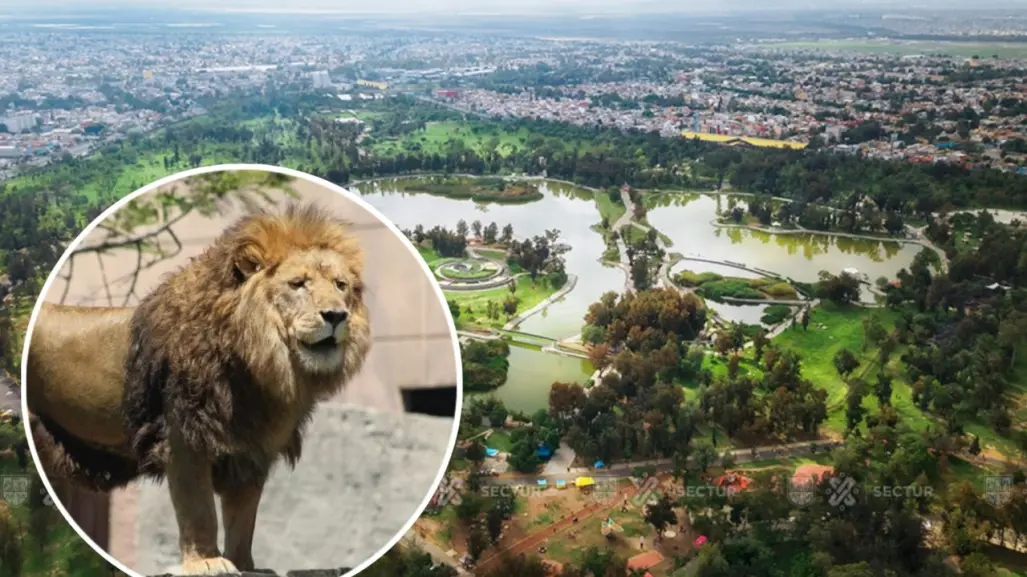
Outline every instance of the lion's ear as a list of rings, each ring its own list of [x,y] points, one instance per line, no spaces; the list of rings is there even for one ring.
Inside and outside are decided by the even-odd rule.
[[[252,244],[248,244],[240,248],[236,253],[234,263],[237,272],[243,279],[247,279],[254,274],[265,268],[264,258],[258,247]]]

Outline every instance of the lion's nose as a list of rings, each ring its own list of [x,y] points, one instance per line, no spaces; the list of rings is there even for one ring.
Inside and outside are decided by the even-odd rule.
[[[324,321],[335,327],[347,320],[350,312],[346,310],[327,310],[319,312]]]

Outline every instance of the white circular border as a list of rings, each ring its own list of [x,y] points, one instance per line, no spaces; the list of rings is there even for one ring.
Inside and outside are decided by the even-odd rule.
[[[220,164],[187,170],[160,179],[125,196],[112,205],[86,226],[83,230],[68,246],[50,273],[41,290],[29,321],[22,353],[21,385],[21,407],[24,426],[33,462],[47,491],[60,513],[73,529],[89,546],[109,563],[131,577],[147,577],[129,568],[95,543],[70,515],[58,498],[43,469],[35,445],[28,416],[27,377],[28,355],[34,327],[41,307],[52,284],[73,252],[95,228],[131,201],[161,187],[189,177],[207,173],[237,171],[259,171],[283,174],[310,182],[344,197],[375,217],[400,239],[419,264],[423,273],[430,279],[435,294],[446,313],[447,324],[452,337],[456,374],[457,398],[449,444],[435,479],[421,504],[397,534],[372,556],[341,577],[352,577],[371,566],[402,540],[427,507],[442,481],[454,450],[459,429],[463,402],[463,376],[458,335],[453,318],[448,313],[448,303],[442,290],[428,266],[411,242],[394,223],[356,193],[321,178],[289,168],[260,164]]]

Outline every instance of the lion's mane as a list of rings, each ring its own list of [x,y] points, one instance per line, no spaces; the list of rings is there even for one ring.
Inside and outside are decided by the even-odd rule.
[[[141,302],[132,319],[124,401],[124,419],[141,474],[160,479],[164,474],[169,451],[168,436],[173,431],[214,463],[214,484],[219,493],[265,477],[273,464],[282,456],[292,467],[300,457],[303,433],[317,401],[335,393],[360,370],[371,345],[368,310],[363,300],[363,252],[344,224],[313,207],[292,205],[281,214],[261,212],[245,217],[224,232],[205,252],[171,275]],[[273,270],[295,251],[326,249],[341,255],[359,280],[350,295],[349,334],[342,346],[343,364],[335,375],[314,376],[295,370],[279,336],[281,327],[267,326],[270,310],[254,310],[264,300],[243,298],[248,284],[264,282],[264,276],[247,280],[239,265],[241,259],[258,270]],[[285,449],[269,453],[264,435],[280,418],[298,422]]]

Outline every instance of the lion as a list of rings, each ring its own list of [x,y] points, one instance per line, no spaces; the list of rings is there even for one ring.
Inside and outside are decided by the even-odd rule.
[[[364,259],[361,247],[346,225],[311,205],[293,205],[278,214],[262,211],[243,216],[199,256],[169,276],[135,308],[94,308],[43,304],[38,314],[29,346],[25,389],[31,424],[27,425],[46,473],[90,490],[109,491],[141,477],[166,480],[178,524],[182,573],[215,574],[255,569],[251,549],[257,511],[264,484],[274,464],[284,460],[292,468],[301,457],[303,433],[318,402],[337,393],[361,370],[371,345],[369,313],[364,301]],[[225,534],[224,553],[219,549],[214,494],[220,495]]]

